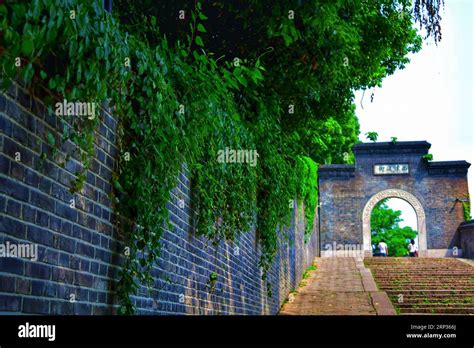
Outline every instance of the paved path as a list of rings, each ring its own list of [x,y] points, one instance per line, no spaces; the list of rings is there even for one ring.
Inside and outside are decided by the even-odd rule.
[[[392,316],[395,312],[385,292],[379,292],[370,272],[363,264],[362,259],[335,257],[333,258],[315,258],[316,269],[306,281],[306,285],[299,289],[295,296],[290,296],[289,302],[285,304],[280,313],[284,315],[373,315],[382,314]]]

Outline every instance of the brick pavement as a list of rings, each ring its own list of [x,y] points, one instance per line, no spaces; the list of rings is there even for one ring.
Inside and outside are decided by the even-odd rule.
[[[362,260],[350,257],[336,257],[332,258],[315,258],[317,270],[312,272],[305,285],[299,289],[295,296],[291,296],[289,301],[285,304],[280,312],[281,315],[363,315],[396,314],[384,292],[378,291],[370,271],[364,267]]]

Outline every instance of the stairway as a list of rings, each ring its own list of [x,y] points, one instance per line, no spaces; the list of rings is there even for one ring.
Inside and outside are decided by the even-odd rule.
[[[371,271],[379,289],[386,292],[399,314],[474,314],[474,266],[454,258],[418,258],[374,257],[364,259],[364,263]]]

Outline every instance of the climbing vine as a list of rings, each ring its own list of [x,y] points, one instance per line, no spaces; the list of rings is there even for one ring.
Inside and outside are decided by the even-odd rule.
[[[142,284],[153,285],[152,271],[160,252],[160,238],[165,228],[170,228],[167,204],[176,198],[172,193],[180,173],[189,173],[192,189],[191,211],[194,230],[215,242],[234,239],[240,233],[256,229],[261,254],[260,263],[264,281],[278,249],[279,235],[290,224],[292,212],[287,203],[295,197],[304,202],[306,222],[305,238],[309,238],[317,202],[317,163],[341,162],[351,151],[351,146],[357,139],[359,128],[352,99],[354,89],[372,87],[407,62],[406,54],[419,50],[421,41],[412,27],[410,18],[399,13],[409,13],[409,0],[404,0],[402,11],[396,3],[389,5],[383,0],[383,17],[376,14],[381,5],[354,5],[291,2],[274,6],[271,17],[255,15],[267,11],[258,1],[225,7],[225,2],[216,2],[204,9],[199,1],[185,3],[143,1],[140,11],[136,3],[118,0],[114,15],[102,11],[101,1],[57,0],[34,0],[29,4],[10,2],[0,5],[0,63],[3,91],[15,80],[44,100],[49,113],[53,113],[55,103],[65,101],[94,103],[102,108],[109,108],[118,121],[119,162],[113,176],[114,191],[111,195],[118,222],[127,241],[126,257],[118,288],[122,314],[134,312],[133,296]],[[42,134],[47,151],[41,158],[81,163],[70,191],[77,194],[85,189],[87,172],[93,163],[95,134],[100,120],[98,111],[96,117],[59,116],[61,134],[49,131]],[[228,28],[210,20],[211,15],[221,21],[232,20],[250,38],[239,45],[227,39],[235,33],[219,32]],[[170,31],[161,7],[182,6],[173,10],[184,24]],[[241,162],[227,158],[221,162],[219,153],[242,150],[254,159]],[[69,142],[75,146],[65,158],[57,158]],[[374,25],[384,30],[371,30]],[[247,17],[252,23],[242,22]]]
[[[463,209],[463,213],[464,221],[470,221],[472,218],[471,214],[471,210],[470,197],[469,195],[470,194],[466,195],[464,199],[460,199],[458,198],[455,200],[461,202]]]
[[[297,190],[297,196],[300,201],[304,202],[305,220],[306,221],[305,228],[305,241],[308,241],[311,236],[313,229],[313,225],[316,212],[316,208],[318,204],[318,189],[317,185],[318,181],[317,176],[317,166],[311,158],[304,156],[299,156],[297,166],[299,182],[299,186]]]
[[[284,142],[282,134],[275,134],[271,141],[257,143],[258,139],[277,127],[270,125],[251,125],[243,120],[234,96],[243,87],[261,85],[263,66],[223,61],[219,66],[211,57],[190,48],[193,43],[202,44],[196,32],[205,30],[202,23],[204,16],[197,7],[193,17],[201,18],[188,37],[189,42],[169,47],[166,38],[158,46],[150,45],[144,36],[133,36],[121,31],[116,20],[102,11],[99,2],[36,1],[31,8],[23,4],[1,5],[3,35],[1,65],[6,77],[3,88],[15,79],[29,86],[32,92],[43,97],[51,113],[55,102],[64,100],[93,102],[101,105],[108,101],[119,121],[118,135],[120,148],[119,165],[113,176],[114,192],[111,197],[116,207],[117,223],[122,222],[128,238],[127,255],[118,289],[122,313],[133,313],[134,309],[130,295],[137,291],[141,283],[152,284],[151,270],[159,254],[161,235],[169,220],[167,204],[172,198],[170,193],[177,183],[177,178],[184,165],[191,173],[196,232],[216,242],[233,239],[237,233],[250,230],[257,223],[255,212],[260,210],[259,239],[262,245],[261,265],[265,274],[277,249],[276,225],[291,214],[285,209],[271,211],[272,205],[295,196],[294,185],[286,187],[287,178],[294,174],[289,159],[259,159],[259,166],[219,163],[216,159],[219,149],[244,149],[269,158],[276,154],[271,146]],[[94,135],[99,119],[63,117],[64,132],[60,140],[50,132],[44,134],[45,143],[54,149],[71,140],[76,147],[73,157],[83,165],[71,186],[71,192],[79,192],[84,189],[86,174],[94,154]],[[267,176],[257,191],[257,173]],[[268,197],[257,206],[257,192]],[[272,105],[270,112],[278,112],[278,105]],[[269,106],[260,103],[261,113]],[[153,26],[157,23],[152,19],[148,25]]]

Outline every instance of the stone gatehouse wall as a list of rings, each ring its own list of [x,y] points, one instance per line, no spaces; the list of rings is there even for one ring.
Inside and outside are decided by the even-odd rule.
[[[463,257],[474,260],[474,220],[470,220],[462,223],[459,228],[460,244],[462,251]]]
[[[424,211],[426,220],[427,256],[448,257],[454,247],[460,249],[458,227],[464,220],[462,203],[455,199],[466,199],[468,194],[467,171],[470,164],[464,161],[438,162],[427,162],[421,158],[427,153],[431,145],[425,141],[416,142],[380,143],[367,143],[354,145],[355,165],[324,165],[319,168],[320,222],[321,254],[324,254],[325,246],[334,242],[344,244],[363,244],[363,210],[370,198],[384,190],[404,190],[419,199]],[[409,174],[374,175],[373,164],[403,164],[409,164]]]
[[[41,159],[41,153],[51,151],[46,141],[49,131],[59,138],[60,126],[57,117],[47,112],[45,106],[19,86],[13,85],[6,94],[0,94],[0,244],[13,243],[34,243],[38,245],[38,258],[35,262],[27,259],[0,257],[0,313],[63,314],[115,314],[117,308],[114,292],[123,260],[122,252],[124,248],[119,231],[114,224],[110,198],[112,173],[118,154],[116,143],[116,120],[102,109],[100,127],[96,130],[95,157],[84,190],[73,196],[69,191],[70,183],[80,163],[73,157],[62,168],[48,159]],[[290,291],[298,286],[304,271],[311,263],[317,250],[316,232],[308,243],[304,244],[304,212],[295,213],[286,238],[281,238],[281,245],[268,279],[272,286],[272,296],[268,298],[258,265],[259,249],[254,231],[242,234],[235,241],[214,246],[204,238],[195,236],[190,226],[190,210],[189,173],[183,170],[168,206],[173,229],[165,231],[162,238],[162,254],[153,272],[156,284],[151,295],[146,288],[141,288],[134,300],[139,314],[275,314]],[[216,288],[211,292],[208,284],[210,275],[217,272]],[[66,142],[57,156],[62,156],[73,144]],[[184,209],[178,206],[178,197],[184,198]],[[68,206],[74,197],[76,208]],[[75,302],[71,302],[71,295],[75,295]]]

